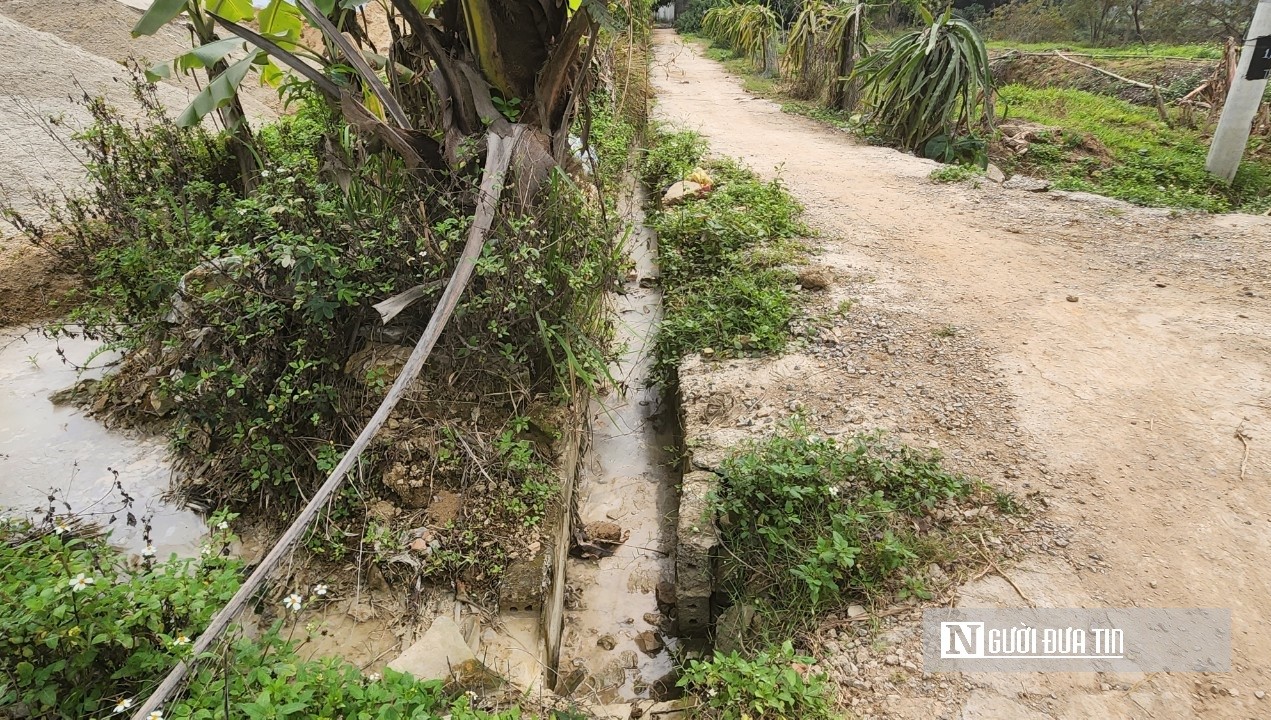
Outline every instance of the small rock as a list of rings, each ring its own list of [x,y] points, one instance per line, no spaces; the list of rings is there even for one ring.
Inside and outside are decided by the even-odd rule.
[[[676,604],[676,589],[674,583],[667,581],[662,581],[657,584],[655,593],[657,604],[661,607],[674,607]]]
[[[648,624],[662,631],[665,631],[664,625],[668,624],[665,616],[660,613],[645,613],[643,616],[643,620]]]
[[[985,173],[987,178],[994,183],[1001,184],[1006,181],[1006,177],[1003,171],[994,164],[991,163],[987,165]]]
[[[702,185],[698,183],[690,181],[679,181],[670,186],[663,196],[662,203],[663,207],[669,207],[683,202],[689,199],[700,197],[706,193],[706,188]]]
[[[584,524],[584,532],[589,540],[593,542],[615,545],[625,542],[630,533],[617,524],[609,521],[597,521]]]
[[[447,680],[462,665],[470,661],[477,662],[471,649],[467,644],[458,626],[448,617],[443,615],[435,619],[427,631],[399,657],[388,663],[388,668],[409,673],[422,680]]]
[[[1047,181],[1023,175],[1016,174],[1004,182],[1003,187],[1007,189],[1013,189],[1031,192],[1045,192],[1050,188],[1051,183]]]
[[[1261,700],[1265,698],[1266,694],[1263,690],[1259,690],[1254,693],[1255,698]]]
[[[631,650],[624,650],[619,657],[619,664],[625,669],[636,669],[638,666],[638,658],[635,652]]]
[[[175,401],[169,396],[156,390],[151,390],[148,398],[151,412],[157,415],[162,416],[166,415],[172,411],[176,406]]]
[[[1238,689],[1232,688],[1231,688],[1227,690],[1229,696],[1235,697],[1239,696],[1239,692]]]
[[[726,653],[736,650],[740,650],[743,638],[754,620],[755,610],[754,606],[738,604],[729,608],[721,614],[716,624],[716,640],[715,647],[717,652]]]
[[[855,619],[863,616],[867,614],[867,610],[863,606],[854,604],[848,606],[847,613],[847,617],[850,619]]]
[[[641,651],[651,656],[655,655],[661,651],[665,646],[661,637],[658,633],[646,630],[637,634],[635,638],[636,645],[640,648]]]
[[[1074,295],[1069,295],[1065,298],[1068,302],[1075,303],[1079,301],[1078,297]]]
[[[613,650],[616,646],[617,642],[615,637],[611,634],[606,634],[599,637],[596,644],[606,650]]]
[[[829,285],[829,279],[826,273],[822,269],[811,267],[805,267],[800,270],[797,277],[797,283],[805,289],[813,291],[820,291],[826,289]]]

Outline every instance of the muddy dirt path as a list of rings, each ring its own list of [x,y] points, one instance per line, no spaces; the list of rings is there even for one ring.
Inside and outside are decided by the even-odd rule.
[[[1271,714],[1271,218],[1174,214],[1081,194],[1008,191],[984,180],[982,187],[939,185],[926,179],[935,163],[860,142],[747,94],[720,66],[669,31],[658,31],[653,74],[657,92],[655,117],[702,132],[715,152],[741,158],[765,176],[778,175],[807,207],[807,218],[824,235],[817,260],[836,279],[828,304],[853,298],[862,309],[849,315],[842,330],[850,339],[830,363],[818,342],[803,352],[815,359],[818,376],[807,392],[847,391],[833,402],[852,404],[853,373],[878,373],[877,393],[866,409],[896,405],[896,412],[877,412],[868,422],[950,449],[953,461],[1022,494],[1042,491],[1046,533],[1030,535],[1027,551],[1007,572],[1029,602],[1044,606],[1231,607],[1234,641],[1232,673],[1109,677],[1091,673],[912,679],[847,690],[859,712],[891,717],[1262,717]],[[1003,606],[1027,605],[1014,587],[992,575],[960,589],[960,603]],[[852,672],[870,686],[867,669],[874,666],[856,654]],[[967,352],[945,351],[945,336]],[[786,368],[788,378],[799,379],[799,364]]]

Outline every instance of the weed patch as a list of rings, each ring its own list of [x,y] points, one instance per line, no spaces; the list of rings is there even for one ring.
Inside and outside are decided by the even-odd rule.
[[[89,106],[97,123],[82,137],[96,189],[55,209],[48,228],[13,219],[33,240],[60,254],[84,279],[86,298],[54,332],[83,333],[125,353],[120,368],[101,383],[95,407],[120,421],[157,425],[169,432],[184,477],[179,490],[211,505],[244,510],[263,507],[282,518],[325,477],[397,374],[432,313],[468,232],[475,201],[479,148],[464,147],[473,171],[446,182],[408,171],[394,155],[366,153],[351,130],[322,103],[302,103],[297,113],[255,133],[261,167],[258,184],[248,192],[234,184],[238,169],[223,139],[198,128],[181,128],[164,115],[144,85],[139,95],[151,103],[149,125],[127,124],[97,100]],[[612,186],[627,164],[635,131],[603,102],[592,102],[596,177],[554,171],[526,213],[509,212],[497,221],[457,310],[407,401],[395,413],[385,434],[364,456],[359,491],[420,511],[441,491],[462,498],[454,520],[437,535],[420,575],[468,582],[469,592],[489,602],[513,553],[533,543],[555,494],[552,439],[538,423],[577,385],[594,385],[607,371],[608,317],[601,304],[619,264],[612,198],[600,198],[590,183]],[[304,540],[321,557],[342,561],[369,530],[383,551],[360,556],[383,560],[402,549],[401,528],[368,527],[364,500],[351,491],[336,500]],[[422,296],[385,327],[373,305],[414,287]],[[409,433],[450,442],[421,443]]]
[[[709,194],[654,213],[649,220],[658,237],[665,315],[657,336],[657,359],[663,376],[686,355],[697,351],[711,357],[781,352],[789,337],[788,326],[798,307],[794,294],[795,275],[787,265],[798,261],[802,250],[798,240],[808,232],[797,219],[802,209],[777,181],[763,182],[747,169],[729,161],[713,161],[705,166],[714,183]],[[693,134],[675,133],[657,139],[645,160],[646,183],[655,188],[672,178],[678,180],[700,161],[705,145]]]
[[[803,720],[828,720],[833,717],[826,689],[827,680],[824,674],[812,670],[815,659],[798,655],[788,639],[777,648],[761,652],[748,659],[735,652],[716,655],[705,661],[692,660],[684,672],[678,685],[694,689],[703,699],[706,710],[702,715],[713,720],[733,720],[779,718],[799,718]]]
[[[62,516],[50,517],[38,525],[10,519],[0,523],[0,591],[6,599],[0,612],[0,707],[25,709],[24,717],[77,719],[125,713],[139,704],[160,677],[189,655],[191,641],[239,587],[243,563],[228,556],[228,545],[236,539],[228,530],[216,530],[202,559],[158,559],[151,555],[129,562],[102,537],[82,534]],[[234,717],[450,717],[471,720],[520,717],[519,711],[496,714],[473,708],[473,699],[436,681],[426,682],[386,669],[382,676],[365,677],[357,666],[338,659],[312,660],[298,650],[308,631],[297,627],[300,606],[325,601],[325,587],[320,593],[290,596],[279,620],[257,637],[240,637],[224,645],[217,660],[195,671],[183,696],[162,708],[164,718],[221,718],[228,707],[234,708]],[[212,516],[212,528],[230,516]]]
[[[969,165],[956,164],[958,165],[945,165],[932,171],[929,175],[930,179],[936,182],[943,183],[954,183],[966,180],[983,177],[985,173],[977,167]]]
[[[713,501],[726,551],[721,589],[732,602],[756,606],[763,621],[759,632],[782,638],[822,614],[849,602],[865,601],[886,594],[928,596],[918,569],[944,558],[944,540],[936,511],[961,503],[982,492],[974,480],[942,469],[938,456],[886,442],[875,434],[837,440],[816,436],[800,421],[794,420],[772,437],[743,447],[720,467],[721,485]]]
[[[1063,129],[1063,133],[1042,134],[1023,156],[1005,156],[1004,168],[1051,178],[1057,188],[1093,192],[1143,205],[1176,207],[1214,212],[1232,211],[1261,212],[1271,205],[1271,165],[1264,142],[1255,140],[1231,187],[1224,184],[1204,170],[1209,141],[1199,131],[1165,125],[1154,111],[1115,99],[1078,90],[1029,88],[1021,85],[1009,85],[1000,89],[998,107],[1004,117],[1021,119],[1049,127]]]
[[[320,103],[305,103],[297,114],[257,132],[262,169],[258,186],[247,194],[231,185],[234,166],[223,140],[198,129],[179,128],[154,105],[151,126],[143,129],[124,124],[101,103],[93,102],[96,124],[83,138],[96,190],[56,211],[54,218],[70,239],[58,242],[46,229],[18,222],[35,239],[67,258],[87,281],[89,298],[65,321],[127,353],[123,367],[103,383],[117,417],[169,421],[179,457],[197,459],[188,469],[200,495],[215,502],[291,502],[305,494],[358,426],[353,420],[379,400],[392,376],[394,350],[410,347],[430,315],[470,224],[474,177],[456,187],[436,188],[414,177],[389,155],[362,156],[344,125]],[[566,385],[553,358],[569,347],[585,372],[604,373],[599,298],[617,264],[617,252],[597,206],[564,174],[550,182],[541,217],[510,217],[496,225],[450,328],[437,345],[430,389],[436,399],[479,404],[493,392],[524,399]],[[371,305],[418,285],[424,293],[384,332]],[[492,418],[508,418],[508,407],[500,400]],[[613,147],[631,142],[629,136],[605,141]],[[601,165],[613,164],[603,151]]]
[[[859,127],[859,116],[852,116],[842,111],[828,108],[818,104],[795,100],[781,102],[781,108],[783,112],[810,118],[842,130],[853,130]]]
[[[668,186],[684,178],[701,163],[707,148],[705,141],[699,134],[691,131],[679,131],[677,132],[655,132],[653,141],[645,151],[640,168],[643,181],[653,192],[665,190]]]

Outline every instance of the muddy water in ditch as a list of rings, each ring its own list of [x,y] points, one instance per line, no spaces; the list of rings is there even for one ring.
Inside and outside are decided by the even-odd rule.
[[[0,509],[9,514],[42,514],[50,489],[57,490],[75,512],[93,514],[91,518],[104,524],[112,513],[120,519],[112,525],[112,540],[127,551],[139,552],[144,545],[140,526],[128,528],[120,509],[119,494],[112,492],[116,470],[125,490],[135,499],[131,511],[138,517],[152,514],[153,540],[160,557],[170,552],[194,555],[205,527],[197,514],[162,500],[171,480],[170,458],[161,440],[108,429],[99,422],[70,407],[56,405],[48,398],[55,392],[70,386],[82,377],[100,376],[102,364],[112,358],[107,354],[90,360],[98,368],[81,374],[74,366],[88,363],[99,343],[80,339],[53,341],[33,331],[0,330]],[[59,346],[69,363],[58,354]]]
[[[623,293],[612,295],[617,341],[624,351],[612,371],[626,392],[612,392],[591,402],[592,439],[577,486],[579,517],[582,523],[611,522],[630,534],[612,556],[599,559],[569,559],[566,574],[572,597],[567,604],[558,673],[563,679],[579,668],[588,675],[573,695],[605,703],[657,696],[656,682],[669,676],[673,668],[671,652],[676,641],[664,632],[656,598],[657,583],[673,581],[674,514],[677,508],[676,479],[671,462],[674,415],[656,387],[650,387],[654,332],[661,317],[661,293],[649,279],[656,278],[656,240],[643,225],[642,192],[623,201],[633,227],[627,246],[637,275],[624,284]]]

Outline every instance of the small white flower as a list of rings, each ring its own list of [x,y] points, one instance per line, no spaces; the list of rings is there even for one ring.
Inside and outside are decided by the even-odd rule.
[[[284,606],[290,611],[297,612],[302,608],[302,599],[300,595],[293,593],[286,597],[283,601]]]
[[[69,585],[72,591],[75,592],[85,589],[96,582],[94,578],[87,576],[83,573],[81,573],[69,581]]]
[[[368,677],[369,682],[376,682],[381,679],[381,675],[377,672],[372,672]]]
[[[833,497],[837,497],[839,493],[839,488],[836,486],[831,486],[828,490],[829,494]]]
[[[172,642],[173,647],[177,647],[187,645],[191,642],[189,637],[183,634],[176,637]]]
[[[707,692],[708,696],[713,697],[717,694],[717,689],[713,687],[712,687],[707,690]]]
[[[156,710],[151,712],[147,715],[147,720],[163,720],[163,716],[161,711]]]
[[[328,586],[324,584],[316,584],[313,589],[314,594],[318,596],[325,596],[328,592]]]
[[[61,535],[70,530],[69,524],[63,519],[57,519],[55,523],[54,531],[56,535]]]
[[[219,530],[229,530],[229,525],[227,521],[221,521],[217,526]]]
[[[151,544],[147,544],[142,552],[142,556],[148,558],[154,557],[156,552],[155,547]]]
[[[202,556],[206,556],[210,555],[213,549],[208,545],[203,545],[200,550]]]
[[[114,714],[122,713],[131,708],[133,703],[132,698],[123,698],[116,704],[113,710]]]

